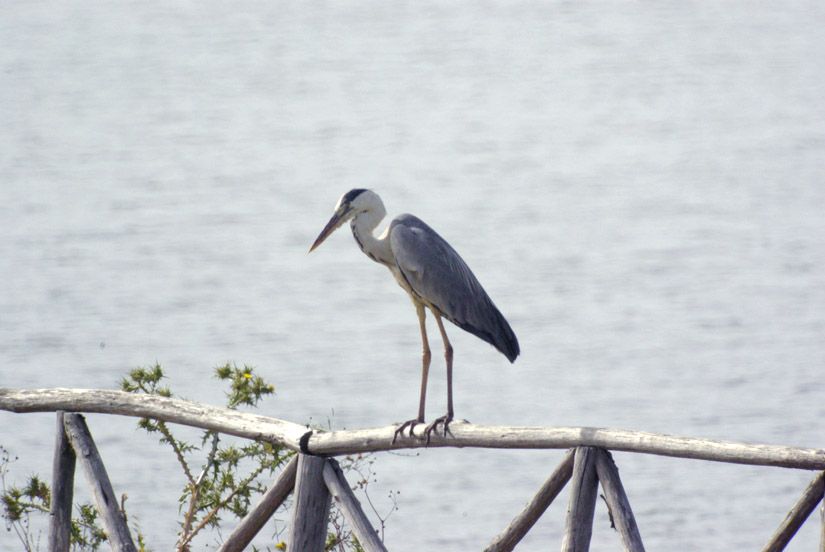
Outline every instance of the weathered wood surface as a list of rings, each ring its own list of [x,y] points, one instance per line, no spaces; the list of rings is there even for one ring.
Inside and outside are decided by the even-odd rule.
[[[322,457],[299,454],[294,494],[294,500],[291,518],[288,550],[306,552],[323,552],[327,534],[331,501],[331,496],[324,481],[323,473],[327,460]]]
[[[406,448],[428,447],[473,447],[523,449],[564,449],[580,446],[590,446],[614,450],[733,463],[817,470],[825,470],[825,450],[694,438],[619,429],[583,427],[534,427],[480,426],[457,420],[450,424],[448,437],[432,432],[429,446],[419,430],[414,437],[399,438],[394,446],[392,440],[396,426],[382,428],[313,433],[304,440],[305,452],[320,455],[338,455]],[[41,390],[16,390],[0,388],[0,409],[18,412],[68,411],[109,413],[152,418],[268,442],[301,451],[301,439],[308,431],[304,426],[286,421],[234,411],[194,402],[106,390],[47,389]]]
[[[821,526],[820,529],[820,539],[819,552],[825,552],[825,499],[823,499],[823,503],[820,509]]]
[[[275,482],[263,495],[258,503],[243,519],[219,548],[217,552],[239,552],[245,549],[278,508],[294,489],[297,470],[298,456],[294,455],[282,470]]]
[[[96,446],[82,416],[78,414],[66,413],[64,417],[64,425],[68,439],[74,449],[79,463],[82,467],[97,507],[98,513],[109,543],[113,552],[137,552],[125,519],[119,508],[117,499]]]
[[[810,483],[800,498],[794,505],[781,524],[774,533],[766,545],[762,548],[762,552],[780,552],[784,549],[811,513],[822,500],[825,493],[825,472],[822,472]]]
[[[624,550],[628,552],[644,552],[644,547],[638,527],[619,475],[618,470],[609,451],[598,448],[596,458],[596,472],[600,483],[604,492],[604,496],[615,527],[619,535]]]
[[[52,552],[61,552],[70,550],[70,538],[73,495],[74,476],[76,464],[76,455],[68,439],[64,426],[64,412],[58,410],[56,418],[56,433],[52,477],[48,550]]]
[[[431,433],[430,448],[446,446],[518,449],[564,449],[579,446],[591,446],[605,449],[721,462],[818,470],[825,469],[825,450],[785,446],[750,444],[728,441],[686,437],[620,429],[585,427],[547,427],[481,426],[457,420],[450,424],[448,437]],[[385,428],[314,433],[308,441],[307,449],[314,454],[347,454],[396,448],[427,447],[426,440],[417,433],[415,438],[399,438],[394,447],[390,445],[395,426]]]
[[[535,495],[504,531],[497,536],[484,551],[486,552],[507,552],[512,551],[545,511],[571,478],[573,468],[575,449],[570,449],[565,455],[561,462]]]
[[[324,481],[332,496],[358,540],[362,548],[367,552],[387,552],[386,548],[379,538],[345,478],[337,462],[333,459],[328,459],[323,472]]]
[[[570,497],[566,514],[565,529],[561,548],[562,552],[585,552],[589,550],[598,491],[598,481],[595,466],[595,461],[598,450],[592,447],[578,447],[575,452],[573,471],[571,477]]]
[[[64,410],[70,412],[105,413],[141,417],[149,417],[168,422],[208,429],[236,436],[264,441],[298,450],[301,436],[308,431],[305,426],[285,421],[190,401],[143,394],[135,394],[112,390],[70,389],[13,390],[0,388],[0,409],[16,412],[38,412]]]

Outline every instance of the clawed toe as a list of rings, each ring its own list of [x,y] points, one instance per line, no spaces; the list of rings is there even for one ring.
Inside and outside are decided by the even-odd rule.
[[[395,444],[397,439],[399,435],[403,437],[404,430],[409,428],[409,436],[412,437],[414,427],[418,424],[423,422],[417,419],[413,419],[405,422],[398,427],[395,431],[393,439],[391,444]]]
[[[438,418],[426,427],[424,432],[427,438],[427,443],[429,444],[432,432],[435,432],[437,435],[437,428],[439,424],[443,424],[444,433],[443,434],[446,438],[448,431],[448,426],[451,421],[453,421],[453,417],[450,413],[443,416]]]
[[[427,444],[429,444],[432,433],[438,434],[437,430],[439,425],[443,425],[443,436],[446,437],[449,431],[449,425],[454,419],[452,415],[447,414],[436,419],[425,428],[423,433],[426,437]],[[404,437],[404,431],[409,429],[409,437],[414,437],[413,430],[416,425],[423,423],[423,421],[418,419],[414,419],[402,423],[395,431],[391,445],[394,445],[399,437]]]

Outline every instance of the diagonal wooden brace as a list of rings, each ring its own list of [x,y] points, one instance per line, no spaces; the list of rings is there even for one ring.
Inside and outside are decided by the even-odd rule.
[[[124,516],[120,509],[102,460],[82,415],[74,413],[64,413],[64,425],[67,437],[75,452],[78,461],[84,472],[97,507],[99,515],[113,552],[138,552],[133,542]]]
[[[261,498],[259,502],[243,519],[217,551],[219,552],[239,552],[244,550],[254,538],[266,522],[294,489],[297,470],[298,456],[294,455],[283,469],[277,479]]]
[[[543,514],[570,479],[573,469],[575,449],[570,449],[565,455],[562,461],[540,488],[536,494],[524,508],[513,520],[507,528],[495,538],[485,550],[485,552],[511,552],[533,526],[539,518]]]
[[[620,537],[624,551],[629,552],[644,552],[644,546],[628,499],[619,476],[618,470],[609,451],[602,449],[597,449],[596,462],[596,472],[600,483],[604,492],[604,496],[615,527]]]
[[[324,468],[323,475],[324,481],[336,504],[350,525],[362,548],[367,552],[388,552],[383,543],[378,537],[374,529],[365,514],[358,500],[352,491],[335,459],[328,459]]]
[[[823,493],[825,493],[825,472],[820,472],[816,478],[810,483],[800,498],[794,505],[782,523],[777,529],[763,548],[761,552],[778,552],[783,550],[810,514],[823,499]]]

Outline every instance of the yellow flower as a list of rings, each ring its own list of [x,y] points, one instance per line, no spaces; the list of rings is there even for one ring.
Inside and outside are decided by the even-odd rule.
[[[251,374],[247,373],[245,373],[243,374],[244,378],[249,379],[252,377]]]

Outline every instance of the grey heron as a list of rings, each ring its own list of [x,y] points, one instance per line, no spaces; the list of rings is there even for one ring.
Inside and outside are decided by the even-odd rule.
[[[428,442],[431,434],[441,423],[446,437],[448,425],[454,418],[452,387],[453,350],[442,322],[442,317],[494,346],[512,363],[521,352],[517,338],[510,326],[467,265],[453,248],[429,226],[413,215],[403,214],[393,219],[381,235],[375,238],[373,232],[387,213],[382,201],[375,192],[365,189],[353,189],[343,195],[335,206],[334,213],[309,250],[310,253],[345,222],[350,221],[354,238],[361,250],[374,261],[387,266],[401,287],[408,292],[418,315],[423,346],[421,390],[418,417],[403,423],[396,431],[392,443],[408,428],[411,437],[416,424],[424,423],[427,382],[431,356],[425,324],[425,307],[429,308],[435,319],[444,344],[447,374],[447,413],[435,420],[424,429]]]

